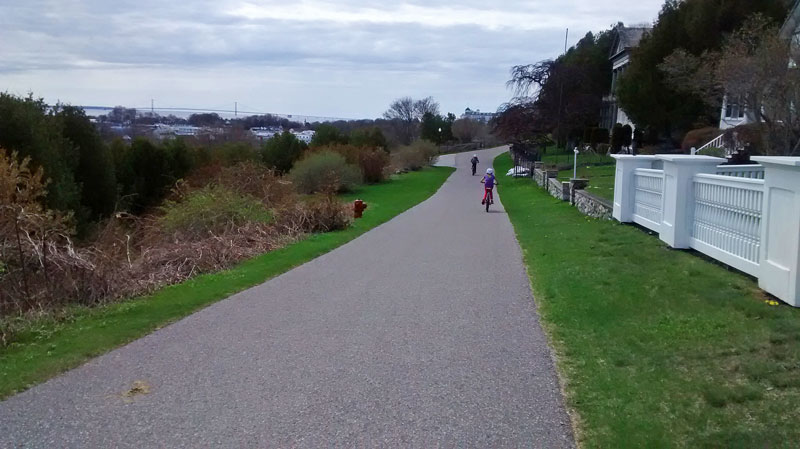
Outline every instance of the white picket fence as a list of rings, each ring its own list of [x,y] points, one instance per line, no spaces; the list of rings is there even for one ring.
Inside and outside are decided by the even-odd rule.
[[[633,222],[658,233],[661,239],[674,248],[692,248],[759,279],[760,286],[791,305],[800,306],[800,170],[800,158],[774,157],[759,157],[760,165],[719,165],[725,160],[706,156],[661,155],[655,156],[640,156],[618,155],[615,185],[614,218],[623,222]]]

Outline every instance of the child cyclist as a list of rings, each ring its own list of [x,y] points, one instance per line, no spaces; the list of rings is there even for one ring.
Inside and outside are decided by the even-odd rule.
[[[486,175],[482,178],[481,183],[483,183],[485,188],[485,193],[481,204],[485,204],[489,200],[489,204],[493,204],[493,189],[495,185],[499,185],[499,183],[497,182],[492,168],[488,168],[486,171]]]

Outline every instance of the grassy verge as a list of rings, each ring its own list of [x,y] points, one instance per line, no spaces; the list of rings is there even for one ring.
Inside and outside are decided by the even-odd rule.
[[[656,238],[632,226],[591,219],[535,187],[528,178],[505,181],[501,197],[521,245],[541,315],[557,353],[559,369],[565,381],[568,403],[578,414],[579,439],[584,447],[796,447],[800,439],[800,352],[800,310],[768,304],[752,279],[689,252],[669,249]],[[511,168],[511,159],[503,154],[494,161],[498,172]]]
[[[200,276],[181,284],[167,287],[149,296],[96,308],[76,308],[69,311],[69,319],[61,321],[45,320],[31,324],[29,329],[21,334],[18,341],[0,350],[0,399],[78,365],[91,358],[149,333],[221,299],[260,283],[323,254],[349,241],[392,218],[431,196],[452,172],[452,168],[437,167],[396,177],[386,183],[368,186],[344,197],[345,201],[360,198],[369,204],[363,219],[356,221],[348,230],[314,235],[284,248],[246,261],[231,270]]]
[[[585,178],[591,180],[586,191],[600,197],[613,201],[615,173],[616,165],[601,165],[595,166],[579,165],[577,172],[578,178]],[[573,169],[563,170],[558,172],[558,180],[567,181],[573,176]]]

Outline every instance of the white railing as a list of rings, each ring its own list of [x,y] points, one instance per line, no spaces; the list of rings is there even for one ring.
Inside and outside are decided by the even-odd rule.
[[[692,232],[691,247],[749,274],[757,276],[758,271],[764,186],[764,180],[719,175],[698,174],[693,179],[694,195],[694,214],[692,222]]]
[[[614,155],[616,161],[613,217],[622,222],[634,222],[657,232],[660,239],[673,248],[694,249],[757,278],[760,288],[795,307],[800,307],[800,202],[800,157],[751,157],[761,165],[733,166],[719,166],[725,159],[699,155],[662,155],[648,156]]]
[[[746,165],[719,165],[715,174],[719,175],[737,177],[755,179],[764,179],[764,168],[762,165],[754,164],[750,164]]]
[[[724,143],[724,133],[697,149],[694,154],[700,154],[704,150],[711,148],[718,148],[723,149],[725,148]]]
[[[644,169],[635,169],[634,176],[634,207],[633,214],[634,222],[655,231],[659,231],[660,224],[662,219],[662,204],[664,175],[662,170]]]

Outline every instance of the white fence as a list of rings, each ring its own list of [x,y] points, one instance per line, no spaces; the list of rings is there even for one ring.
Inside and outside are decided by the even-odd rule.
[[[720,175],[756,179],[764,179],[764,166],[756,164],[752,164],[750,165],[721,165],[717,167],[716,174]]]
[[[633,218],[636,223],[658,232],[662,218],[662,204],[664,175],[662,170],[645,169],[641,168],[634,171],[635,182],[634,183],[635,189]]]
[[[633,222],[659,233],[661,239],[675,248],[692,248],[757,278],[761,287],[793,306],[800,306],[800,162],[800,158],[759,157],[760,165],[721,166],[722,159],[704,156],[663,155],[655,156],[640,156],[618,155],[613,217],[622,222]],[[663,166],[663,170],[651,168]]]

